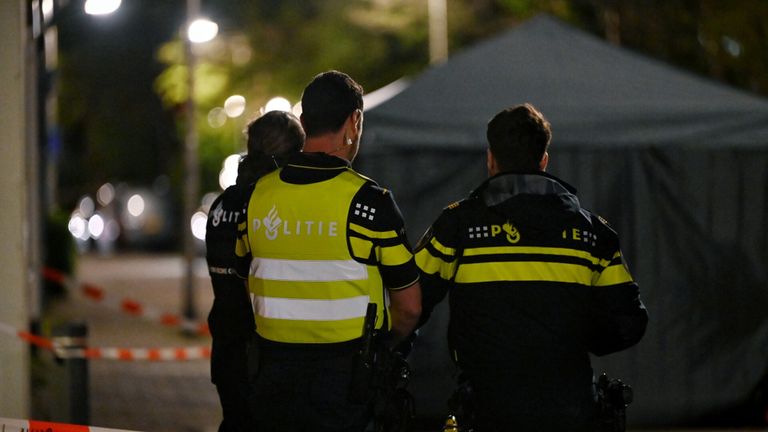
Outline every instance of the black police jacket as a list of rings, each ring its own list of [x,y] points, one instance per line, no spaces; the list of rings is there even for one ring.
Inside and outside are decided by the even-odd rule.
[[[561,415],[570,410],[573,418],[586,416],[592,400],[592,374],[589,353],[603,355],[625,349],[637,343],[645,332],[647,313],[621,254],[617,235],[603,219],[582,208],[571,186],[547,173],[525,174],[506,173],[489,178],[465,199],[446,208],[417,245],[416,259],[422,273],[423,310],[422,323],[428,319],[432,309],[449,293],[450,315],[448,338],[454,358],[466,375],[486,392],[507,401],[510,415],[526,412],[534,416]]]
[[[235,246],[238,234],[237,225],[245,222],[245,208],[251,187],[236,185],[228,188],[214,201],[209,212],[206,229],[206,257],[214,293],[213,305],[208,317],[208,323],[212,337],[212,348],[211,371],[212,381],[220,387],[236,387],[247,381],[247,363],[246,356],[247,344],[255,334],[255,322],[247,287],[247,274],[238,274],[238,269],[248,268],[248,257],[240,258],[235,253]]]

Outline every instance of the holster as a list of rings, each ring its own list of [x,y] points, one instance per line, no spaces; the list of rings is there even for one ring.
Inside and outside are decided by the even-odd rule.
[[[415,416],[415,405],[414,398],[406,388],[409,381],[411,372],[409,364],[399,352],[390,350],[384,341],[379,341],[376,345],[377,358],[374,367],[372,389],[374,393],[373,397],[374,409],[374,418],[377,430],[390,432],[410,430],[410,426]]]
[[[626,408],[633,400],[633,393],[632,389],[629,385],[625,384],[619,379],[609,379],[604,372],[598,379],[595,385],[597,398],[598,414],[598,423],[597,430],[600,432],[624,432],[626,429]]]
[[[375,329],[376,311],[377,307],[375,303],[368,303],[367,309],[363,325],[359,349],[355,357],[352,372],[352,377],[348,397],[349,402],[361,404],[368,402],[370,398],[370,393],[374,371],[374,365],[377,360],[377,339],[375,336]]]

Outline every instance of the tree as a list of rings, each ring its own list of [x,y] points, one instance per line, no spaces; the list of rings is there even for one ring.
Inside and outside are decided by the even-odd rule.
[[[240,133],[245,127],[247,121],[256,117],[269,99],[279,95],[294,103],[298,102],[303,87],[316,74],[329,69],[338,69],[347,72],[369,90],[383,86],[403,76],[417,73],[427,65],[426,22],[426,3],[417,3],[401,0],[386,2],[327,0],[293,1],[221,1],[210,11],[212,18],[220,23],[220,36],[198,53],[198,67],[195,72],[197,112],[203,190],[217,190],[220,164],[228,154],[244,150],[244,139]],[[160,58],[167,66],[155,83],[167,107],[181,107],[187,96],[186,75],[180,41],[173,41],[160,48]],[[226,120],[223,125],[208,121],[209,115],[215,115],[228,97],[234,94],[243,95],[248,103],[243,117]]]
[[[429,66],[427,0],[205,0],[204,11],[220,25],[220,36],[199,53],[196,96],[203,191],[218,190],[218,174],[225,155],[244,150],[243,129],[271,97],[280,95],[296,104],[304,85],[318,72],[332,68],[348,72],[369,92],[404,76],[415,76]],[[83,191],[91,191],[108,178],[147,183],[160,174],[170,174],[177,186],[181,180],[181,142],[183,138],[183,106],[187,93],[183,51],[179,36],[184,10],[182,1],[135,0],[124,4],[111,22],[98,25],[73,15],[61,24],[60,109],[63,149],[61,179],[63,203],[71,205]],[[628,0],[448,0],[449,49],[452,54],[544,11],[612,42],[681,67],[762,94],[768,94],[768,3],[763,0],[690,0],[637,2]],[[243,117],[225,120],[223,126],[213,127],[207,117],[231,95],[241,94],[248,100]]]

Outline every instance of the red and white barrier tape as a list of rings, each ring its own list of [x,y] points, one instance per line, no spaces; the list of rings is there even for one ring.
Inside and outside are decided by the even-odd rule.
[[[31,344],[53,352],[58,358],[79,358],[133,361],[183,361],[209,359],[211,355],[211,348],[207,346],[152,348],[82,347],[72,347],[66,342],[72,339],[66,337],[49,339],[23,331],[18,330],[7,324],[0,322],[0,333],[6,334],[17,337]]]
[[[4,418],[0,417],[0,430],[3,432],[130,432],[130,431],[78,425],[30,420],[24,420]]]
[[[47,280],[61,284],[73,291],[80,290],[85,297],[91,300],[102,304],[113,309],[119,310],[132,316],[143,317],[152,321],[158,322],[163,325],[173,327],[179,327],[187,331],[203,335],[211,335],[207,323],[200,323],[182,318],[177,315],[164,312],[151,306],[147,306],[129,298],[120,298],[110,295],[103,289],[91,284],[85,283],[78,283],[72,278],[58,270],[50,268],[43,268],[43,277]]]

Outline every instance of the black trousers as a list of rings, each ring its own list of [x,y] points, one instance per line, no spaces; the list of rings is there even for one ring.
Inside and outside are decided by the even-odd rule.
[[[250,411],[248,403],[248,396],[250,392],[250,386],[248,380],[248,364],[247,360],[248,346],[247,342],[227,341],[230,343],[222,343],[221,339],[214,338],[211,360],[211,370],[212,380],[216,386],[219,397],[223,418],[219,428],[219,432],[244,432],[252,430],[250,419]]]
[[[518,375],[514,376],[498,371],[487,370],[468,380],[472,386],[475,418],[474,423],[476,432],[511,431],[542,432],[568,431],[573,432],[590,432],[596,430],[596,407],[591,383],[570,386],[556,380],[532,379]]]
[[[235,384],[217,384],[216,386],[222,410],[223,418],[217,432],[250,432],[252,428],[248,403],[248,396],[249,388],[244,376],[242,382]]]
[[[348,399],[356,350],[352,348],[322,350],[282,349],[263,344],[260,347],[260,358],[259,371],[253,386],[250,402],[252,418],[258,431],[287,431],[349,432],[364,431],[371,418],[371,403],[352,403]]]

